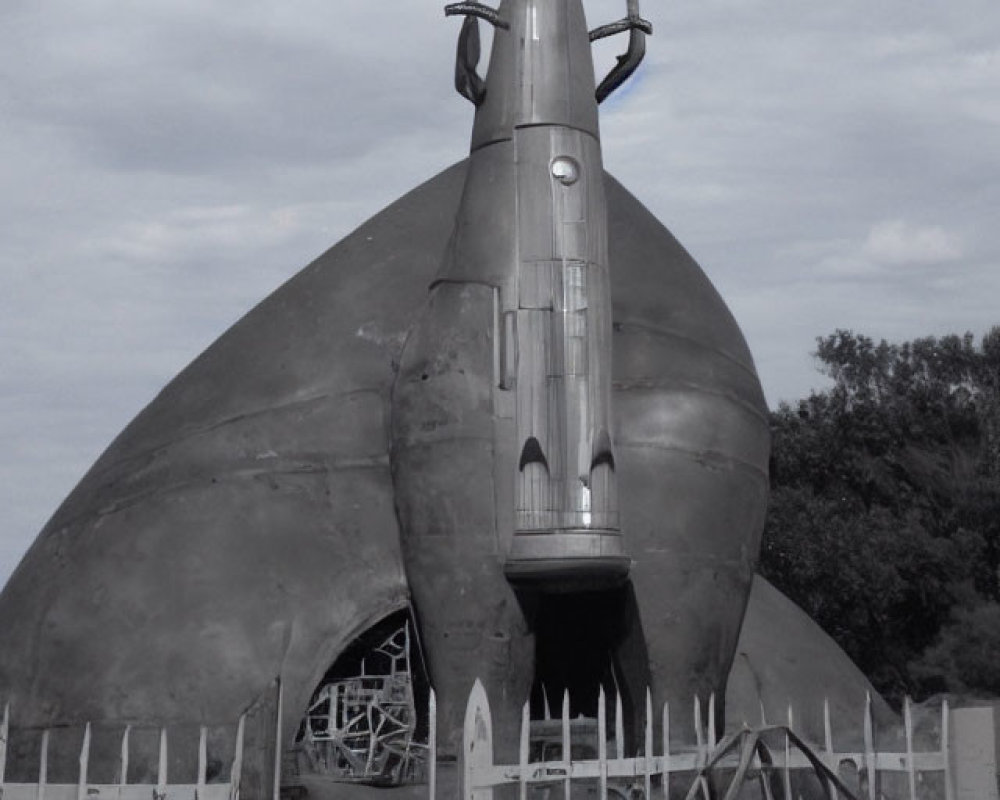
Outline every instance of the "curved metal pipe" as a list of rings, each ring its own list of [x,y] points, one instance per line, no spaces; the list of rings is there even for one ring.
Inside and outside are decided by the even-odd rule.
[[[444,10],[446,16],[461,15],[477,17],[486,21],[498,28],[506,30],[510,27],[508,22],[504,21],[499,15],[498,11],[482,3],[471,0],[467,2],[452,3],[446,6]]]
[[[638,0],[627,0],[627,17],[617,22],[596,28],[589,35],[591,42],[627,31],[629,32],[629,43],[626,53],[617,57],[617,63],[597,87],[595,94],[598,103],[602,102],[634,73],[644,58],[645,52],[645,36],[652,33],[652,24],[640,17]]]

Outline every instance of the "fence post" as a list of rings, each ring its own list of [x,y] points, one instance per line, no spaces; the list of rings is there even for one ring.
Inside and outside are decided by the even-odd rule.
[[[697,766],[699,770],[706,763],[707,759],[705,751],[703,726],[700,697],[695,694],[693,710],[697,752]]]
[[[600,685],[598,703],[598,749],[599,771],[599,800],[607,800],[607,779],[608,775],[607,756],[607,733],[605,697],[603,685]]]
[[[715,692],[710,693],[708,708],[707,733],[708,755],[714,753],[715,747],[718,741],[716,731],[715,710],[716,702]]]
[[[913,726],[911,700],[908,694],[904,699],[904,720],[906,755],[906,764],[909,794],[910,800],[917,800],[916,787],[916,776],[914,760],[913,739]]]
[[[670,746],[670,725],[669,704],[665,700],[662,710],[662,717],[661,722],[662,730],[663,752],[663,762],[662,783],[665,796],[669,798],[669,789],[671,769]]]
[[[697,755],[697,761],[696,766],[699,771],[707,764],[708,758],[708,752],[705,743],[705,732],[703,728],[702,711],[700,697],[696,694],[694,698],[694,722],[696,735]],[[697,782],[706,800],[710,797],[709,788],[706,780],[704,776],[699,776]]]
[[[571,779],[570,775],[572,759],[571,754],[570,709],[570,703],[568,689],[565,689],[563,697],[561,711],[562,739],[562,752],[563,762],[565,766],[564,793],[564,800],[571,800]]]
[[[45,729],[42,734],[37,795],[37,800],[44,800],[47,781],[48,763],[49,730]]]
[[[129,749],[130,725],[126,725],[122,736],[120,758],[119,798],[124,791],[124,788],[127,784],[127,780],[129,764]]]
[[[481,788],[476,787],[477,769],[488,771],[493,765],[492,720],[487,695],[481,682],[477,679],[474,684],[468,700],[463,729],[463,777],[462,796],[463,800],[493,800],[493,788],[490,784]]]
[[[163,726],[160,731],[158,773],[157,777],[156,796],[159,800],[163,800],[166,796],[167,791],[168,773],[168,747],[167,730]]]
[[[198,763],[196,791],[196,800],[204,800],[205,796],[205,788],[207,779],[206,775],[207,771],[207,730],[206,726],[202,725],[199,732]]]
[[[864,715],[864,735],[866,771],[868,782],[868,794],[869,800],[876,800],[876,786],[877,780],[876,761],[874,747],[872,708],[871,694],[867,691]]]
[[[955,800],[954,776],[951,765],[952,758],[951,753],[950,712],[948,702],[946,698],[942,701],[941,714],[941,752],[944,766],[945,780],[945,800]]]
[[[836,760],[833,743],[831,719],[829,701],[828,697],[824,697],[824,740],[826,755],[826,762],[832,773],[837,774],[839,770],[839,765]],[[827,792],[830,800],[837,800],[838,796],[838,791],[832,779],[827,778]]]
[[[283,694],[283,683],[279,675],[277,682],[277,704],[276,713],[274,769],[272,798],[275,800],[280,800],[280,791],[282,758]],[[371,760],[369,756],[369,766]]]
[[[89,722],[85,725],[84,735],[79,760],[79,766],[77,796],[78,800],[86,800],[87,795],[88,773],[91,738],[91,726]]]
[[[616,758],[620,760],[625,758],[624,747],[623,705],[620,693],[616,691],[615,720],[615,730]]]
[[[522,711],[519,750],[519,794],[520,800],[527,800],[527,790],[528,764],[530,744],[530,699],[525,702]]]
[[[429,800],[435,800],[436,796],[437,774],[437,711],[436,694],[432,686],[429,695],[429,720],[428,743],[428,790]]]
[[[645,727],[644,750],[644,794],[645,800],[651,800],[652,794],[651,781],[653,758],[653,712],[651,692],[648,686],[645,698]]]
[[[787,728],[785,733],[783,775],[783,785],[786,798],[792,798],[791,775],[791,746],[789,733],[793,728],[794,720],[792,703],[789,703],[787,711]]]
[[[234,747],[234,755],[230,773],[230,800],[238,800],[240,793],[244,744],[246,713],[245,711],[240,717],[237,728],[236,739]]]

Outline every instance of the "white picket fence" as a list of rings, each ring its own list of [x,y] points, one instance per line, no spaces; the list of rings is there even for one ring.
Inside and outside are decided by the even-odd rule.
[[[10,725],[10,703],[5,706],[0,730],[0,800],[152,800],[238,800],[243,763],[246,714],[241,716],[237,725],[234,755],[228,782],[207,783],[208,748],[208,730],[203,725],[200,729],[196,783],[170,783],[168,776],[168,736],[165,728],[160,728],[157,777],[156,784],[128,782],[131,726],[126,726],[122,734],[118,772],[119,782],[112,784],[91,783],[88,779],[91,743],[91,724],[86,723],[79,758],[78,781],[71,784],[48,782],[50,730],[42,730],[37,781],[29,783],[9,782],[5,781]]]
[[[830,800],[879,800],[880,775],[901,774],[906,788],[893,797],[924,800],[928,795],[921,785],[929,775],[938,775],[939,800],[998,800],[992,709],[970,709],[972,718],[950,710],[946,701],[941,708],[939,746],[932,750],[915,750],[913,712],[908,700],[904,708],[905,749],[898,752],[876,750],[871,702],[867,702],[862,723],[864,748],[857,751],[838,751],[833,740],[829,705],[824,703],[824,744],[819,748],[796,735],[791,708],[785,725],[745,726],[720,738],[715,728],[714,698],[709,699],[706,720],[697,699],[693,706],[695,741],[689,749],[670,751],[670,708],[666,704],[655,722],[651,698],[647,690],[642,755],[626,758],[622,703],[616,697],[613,729],[609,737],[604,690],[599,692],[595,758],[575,758],[568,692],[562,698],[558,760],[531,761],[531,721],[527,702],[522,710],[518,764],[494,763],[492,714],[484,687],[477,680],[470,694],[465,715],[461,772],[462,800],[492,800],[494,787],[517,786],[520,800],[528,800],[529,789],[560,786],[564,800],[571,800],[575,781],[597,786],[599,800],[639,797],[649,800],[661,797],[672,776],[687,783],[689,800],[736,800],[745,780],[760,780],[761,796],[793,798],[794,773],[808,770],[818,777]],[[76,783],[49,783],[49,730],[42,730],[37,780],[29,783],[5,781],[11,710],[7,704],[0,727],[0,800],[239,800],[244,763],[244,732],[248,714],[242,714],[236,727],[235,746],[228,782],[208,782],[208,729],[200,727],[197,774],[195,783],[171,783],[168,776],[168,738],[166,728],[160,728],[156,783],[129,783],[130,726],[122,732],[117,784],[90,783],[91,725],[85,725]],[[430,691],[427,753],[428,798],[435,800],[437,791],[437,718],[435,693]],[[261,790],[279,800],[283,693],[278,684],[273,781]],[[852,791],[839,777],[843,764],[852,764],[859,777],[860,791]],[[654,726],[659,723],[663,753],[654,754]]]
[[[942,703],[940,747],[932,751],[915,751],[912,707],[908,699],[904,709],[905,751],[897,752],[876,751],[871,700],[866,703],[863,722],[864,751],[837,751],[834,744],[828,703],[824,703],[825,742],[820,749],[795,734],[793,714],[789,707],[787,725],[746,726],[719,740],[715,728],[714,698],[709,700],[707,724],[703,724],[700,701],[694,701],[694,724],[697,742],[685,752],[670,752],[670,708],[665,704],[659,719],[664,752],[654,755],[654,719],[650,693],[646,693],[643,753],[647,755],[625,758],[621,698],[616,699],[613,738],[614,753],[609,757],[604,689],[598,698],[597,759],[573,760],[568,693],[563,696],[561,720],[561,760],[530,762],[530,723],[528,703],[523,707],[518,764],[494,764],[491,713],[485,690],[478,680],[469,696],[465,718],[463,750],[463,800],[491,800],[495,786],[518,786],[521,800],[527,800],[529,787],[561,784],[564,800],[571,799],[573,781],[597,781],[600,800],[608,800],[610,782],[617,783],[613,793],[619,796],[641,793],[646,800],[661,794],[673,774],[689,781],[688,799],[737,798],[745,780],[758,779],[764,798],[774,797],[773,781],[779,782],[778,797],[793,798],[793,772],[810,770],[819,780],[830,799],[879,800],[879,775],[903,773],[908,800],[918,800],[918,788],[927,775],[936,773],[943,788],[940,800],[996,800],[997,794],[991,708],[988,735],[981,724],[977,730],[990,741],[974,758],[958,759],[962,774],[955,775],[950,727],[952,718],[947,702]],[[859,776],[860,792],[854,792],[838,777],[845,762],[853,765]],[[431,759],[434,763],[434,718],[432,709]],[[709,790],[722,779],[727,785],[724,790]],[[429,797],[434,800],[433,778]]]

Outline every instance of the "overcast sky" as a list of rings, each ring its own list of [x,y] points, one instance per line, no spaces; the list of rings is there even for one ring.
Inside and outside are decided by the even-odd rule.
[[[454,45],[460,22],[443,17],[441,0],[240,0],[141,0],[5,0],[0,6],[0,470],[0,581],[4,580],[42,525],[108,443],[166,382],[254,304],[377,210],[466,154],[472,107],[452,90]],[[645,0],[642,11],[656,27],[642,71],[601,109],[605,165],[651,209],[695,256],[728,302],[749,341],[770,404],[825,386],[810,357],[815,337],[841,327],[892,340],[970,330],[979,334],[1000,321],[1000,7],[996,0]],[[591,27],[623,16],[624,0],[586,0]],[[606,69],[623,40],[599,49],[599,68]]]

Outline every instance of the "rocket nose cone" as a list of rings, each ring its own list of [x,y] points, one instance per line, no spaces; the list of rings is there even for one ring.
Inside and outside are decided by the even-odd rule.
[[[473,150],[494,141],[511,139],[515,127],[530,125],[566,125],[598,136],[598,120],[593,63],[587,26],[581,0],[504,0],[499,9],[499,15],[510,27],[495,29],[490,65],[486,78],[485,98],[477,110],[471,145]]]

